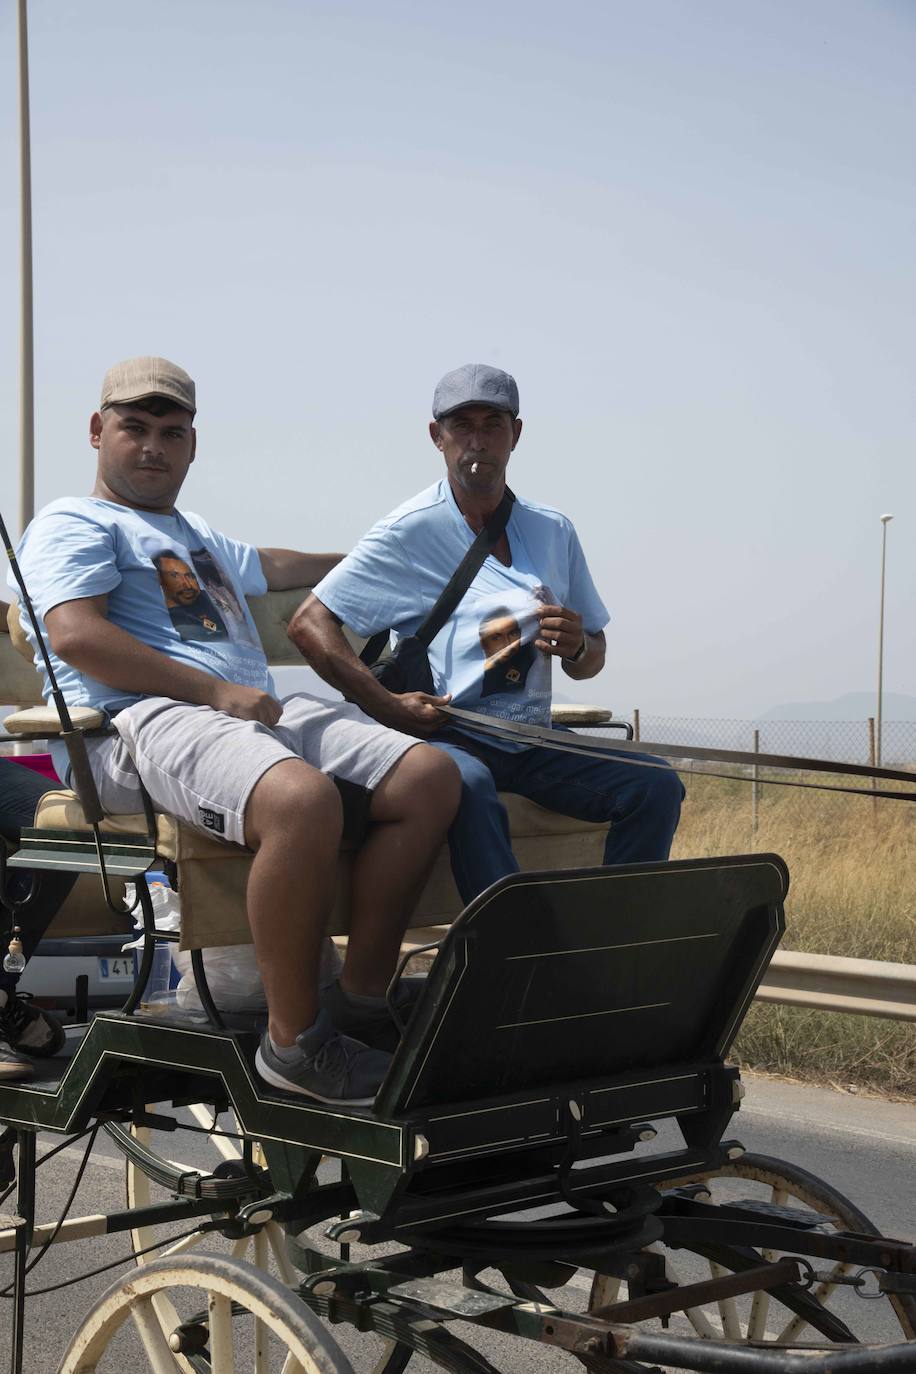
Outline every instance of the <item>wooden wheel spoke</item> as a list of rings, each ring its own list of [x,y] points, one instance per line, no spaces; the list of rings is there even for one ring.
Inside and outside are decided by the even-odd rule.
[[[221,1374],[235,1374],[234,1342],[232,1324],[231,1301],[227,1296],[210,1292],[208,1296],[209,1345],[211,1368]]]
[[[751,1305],[750,1318],[748,1324],[747,1337],[748,1341],[759,1341],[765,1339],[767,1321],[770,1305],[770,1294],[761,1290],[754,1294]],[[765,1252],[763,1258],[771,1262],[774,1257],[772,1252]]]
[[[723,1340],[722,1332],[713,1326],[701,1309],[695,1308],[689,1308],[685,1310],[685,1315],[693,1328],[702,1339],[709,1340]]]
[[[171,1245],[167,1245],[159,1253],[159,1258],[171,1257],[186,1253],[201,1244],[205,1238],[205,1233],[196,1233],[192,1236],[187,1236]],[[141,1260],[147,1257],[140,1257]]]
[[[150,1364],[151,1374],[175,1374],[176,1366],[154,1306],[155,1300],[151,1297],[146,1297],[137,1301],[130,1310],[130,1317],[139,1335]]]
[[[718,1310],[724,1336],[729,1340],[740,1341],[742,1337],[741,1325],[736,1302],[734,1298],[719,1299],[716,1305]],[[729,1271],[717,1263],[709,1261],[710,1276],[714,1279],[723,1278]]]
[[[275,1222],[271,1221],[265,1226],[265,1231],[273,1258],[282,1281],[291,1287],[297,1287],[299,1280],[297,1274],[287,1254],[284,1230]]]

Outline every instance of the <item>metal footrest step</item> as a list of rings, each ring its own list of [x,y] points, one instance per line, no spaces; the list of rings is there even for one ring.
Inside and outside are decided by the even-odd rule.
[[[421,1305],[430,1312],[449,1318],[471,1320],[479,1319],[487,1314],[517,1305],[518,1299],[509,1295],[503,1296],[467,1288],[433,1278],[407,1280],[389,1289],[387,1295]]]

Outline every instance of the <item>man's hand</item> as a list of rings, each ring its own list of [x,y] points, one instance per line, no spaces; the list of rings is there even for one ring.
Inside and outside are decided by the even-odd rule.
[[[585,641],[585,635],[582,617],[571,609],[557,605],[546,605],[539,608],[538,617],[540,624],[540,633],[535,642],[538,649],[550,655],[569,660],[578,652]]]
[[[448,723],[448,718],[438,708],[449,703],[451,699],[450,695],[438,697],[419,692],[410,692],[402,694],[388,694],[388,700],[381,709],[374,709],[373,715],[383,724],[399,731],[425,739],[436,733]]]
[[[235,718],[256,721],[271,727],[277,724],[282,714],[282,705],[267,692],[254,688],[216,679],[209,704],[215,709]]]

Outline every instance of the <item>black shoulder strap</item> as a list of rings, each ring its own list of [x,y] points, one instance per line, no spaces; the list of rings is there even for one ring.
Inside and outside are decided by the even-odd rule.
[[[504,532],[515,498],[508,486],[500,503],[469,548],[427,617],[416,632],[416,636],[427,648],[449,619],[464,596],[484,561]],[[374,663],[388,643],[389,631],[380,632],[369,639],[360,654],[362,661],[369,664]]]
[[[502,500],[468,550],[427,617],[416,632],[416,636],[427,648],[449,619],[463,598],[484,561],[504,532],[515,498],[510,489],[506,488]]]

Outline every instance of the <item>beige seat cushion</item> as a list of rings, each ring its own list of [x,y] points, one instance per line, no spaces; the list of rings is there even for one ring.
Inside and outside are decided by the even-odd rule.
[[[311,588],[299,588],[271,592],[264,596],[248,598],[248,603],[267,658],[271,666],[303,666],[303,657],[289,639],[287,631],[289,622],[297,609],[310,593]],[[344,632],[353,649],[358,653],[366,641],[344,626]]]
[[[19,710],[11,713],[4,718],[3,724],[8,733],[22,737],[49,738],[61,733],[61,723],[56,707],[52,705],[42,705]],[[88,707],[74,706],[69,708],[69,712],[73,726],[79,730],[96,729],[105,722],[104,712]]]
[[[612,720],[612,712],[608,709],[587,705],[565,703],[563,704],[553,704],[551,708],[551,724],[556,725],[580,726],[604,724]]]

